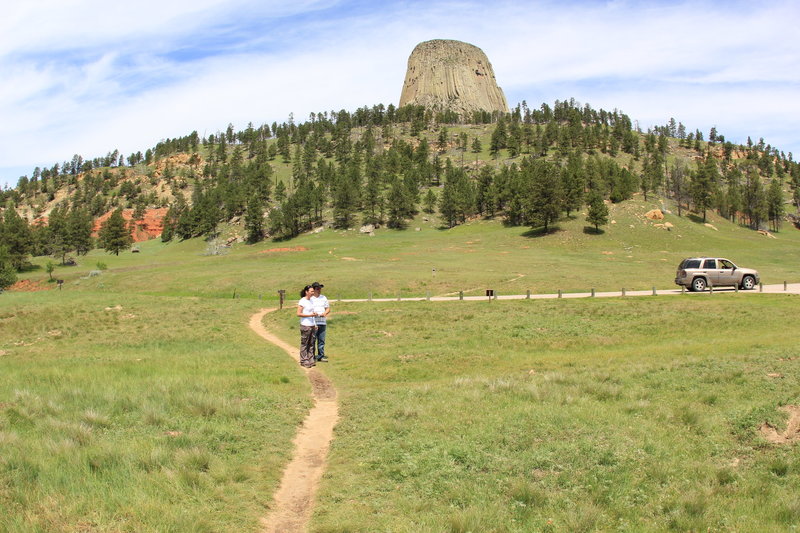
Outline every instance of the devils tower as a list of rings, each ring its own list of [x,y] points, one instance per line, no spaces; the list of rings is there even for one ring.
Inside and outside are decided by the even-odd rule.
[[[503,91],[497,84],[491,64],[483,51],[474,45],[454,40],[430,40],[417,45],[409,56],[407,71],[400,99],[400,106],[413,104],[435,109],[449,109],[465,116],[477,110],[509,112],[508,105]]]

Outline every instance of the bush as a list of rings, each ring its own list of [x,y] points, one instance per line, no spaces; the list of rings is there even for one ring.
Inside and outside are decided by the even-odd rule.
[[[0,290],[7,288],[14,284],[17,280],[17,276],[15,270],[9,265],[5,265],[0,268]]]

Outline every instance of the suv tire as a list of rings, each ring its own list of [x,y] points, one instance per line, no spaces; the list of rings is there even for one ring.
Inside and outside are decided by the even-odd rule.
[[[704,291],[707,285],[706,279],[701,277],[697,277],[693,279],[690,287],[693,292],[700,292]]]
[[[749,275],[745,275],[742,280],[741,287],[744,290],[754,290],[756,285],[754,277]]]

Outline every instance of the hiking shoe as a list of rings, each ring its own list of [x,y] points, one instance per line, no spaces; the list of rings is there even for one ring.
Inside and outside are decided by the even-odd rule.
[[[327,358],[328,357],[323,355],[323,356],[318,357],[315,359],[319,362],[327,362],[330,360]]]

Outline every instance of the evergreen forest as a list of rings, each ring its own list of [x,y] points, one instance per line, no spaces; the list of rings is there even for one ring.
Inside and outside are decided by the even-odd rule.
[[[240,227],[243,239],[252,244],[264,239],[288,240],[321,226],[345,229],[369,224],[403,231],[421,213],[438,219],[444,229],[478,217],[495,218],[508,225],[528,226],[546,234],[563,219],[586,211],[587,224],[597,231],[608,222],[607,204],[623,202],[640,193],[645,200],[655,199],[680,216],[693,216],[703,221],[711,210],[735,223],[760,231],[778,231],[800,204],[800,165],[788,154],[760,140],[735,145],[713,127],[706,135],[671,118],[665,125],[643,131],[621,111],[598,110],[570,99],[532,109],[524,101],[507,114],[476,112],[469,117],[413,106],[378,105],[347,111],[312,113],[304,123],[293,120],[238,129],[232,126],[203,138],[195,131],[184,137],[163,140],[150,149],[123,155],[117,148],[104,156],[86,160],[80,155],[20,177],[16,187],[0,191],[0,288],[13,284],[15,273],[27,267],[30,256],[50,256],[63,263],[98,246],[116,254],[131,247],[130,227],[155,208],[164,208],[162,241],[216,236],[224,224]],[[94,221],[108,213],[98,232]],[[122,215],[123,209],[133,210],[128,222]]]

